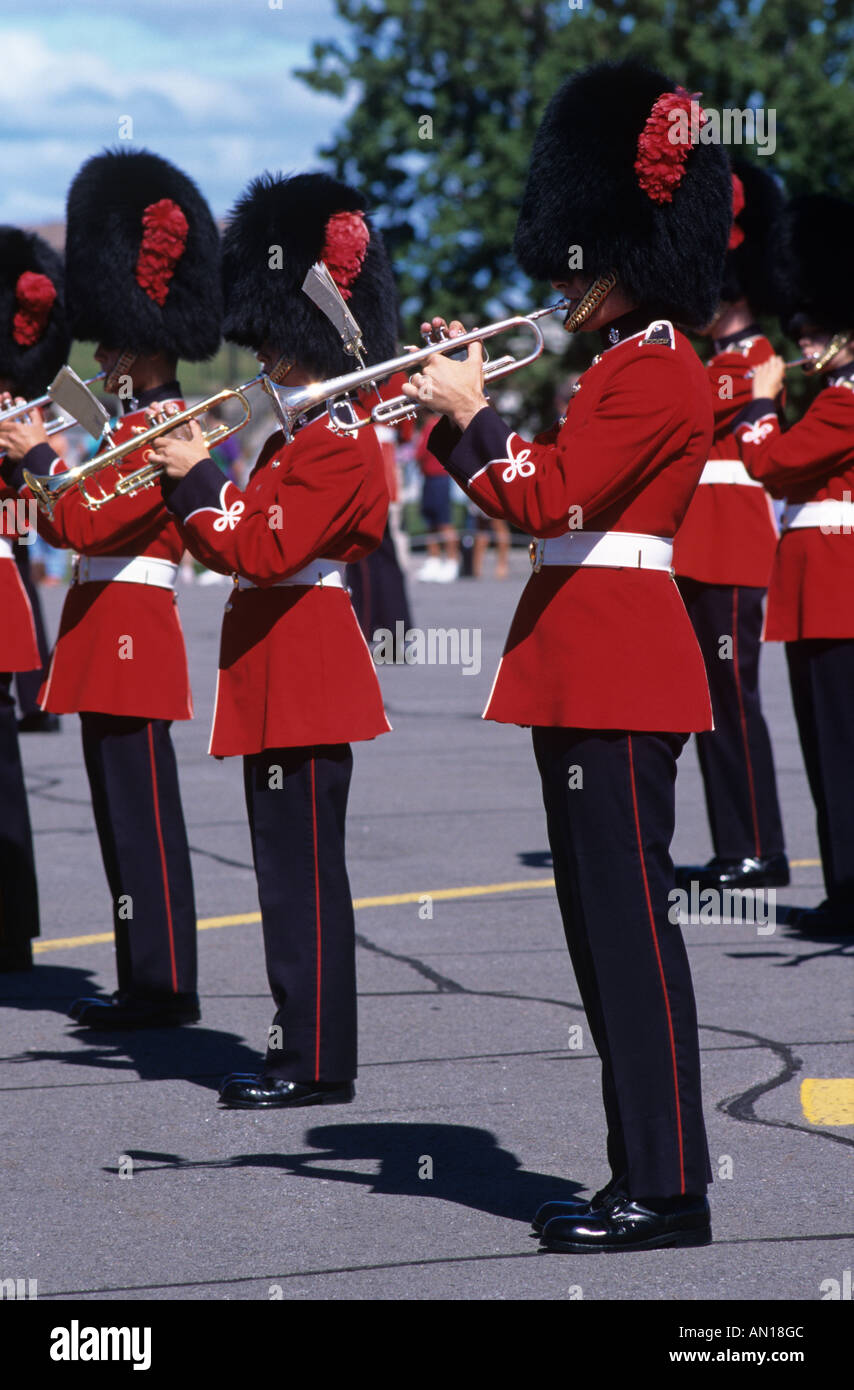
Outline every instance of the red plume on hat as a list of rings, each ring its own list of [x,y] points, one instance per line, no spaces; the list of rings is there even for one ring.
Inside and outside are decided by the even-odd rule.
[[[742,180],[734,171],[732,175],[733,199],[733,221],[728,244],[728,249],[733,250],[744,241],[745,233],[742,227],[738,223],[737,219],[745,206],[745,193]]]
[[[46,275],[27,270],[19,276],[15,288],[16,313],[13,320],[12,333],[15,342],[22,347],[32,347],[41,339],[45,331],[52,307],[57,297],[57,291],[53,283]]]
[[[143,235],[134,275],[139,285],[152,300],[162,306],[165,302],[176,265],[185,251],[189,225],[180,206],[171,199],[164,198],[147,206],[142,217]]]
[[[655,203],[672,202],[673,192],[683,178],[685,162],[693,146],[690,140],[686,141],[674,139],[678,129],[672,113],[681,111],[690,117],[693,105],[699,101],[700,93],[690,94],[679,86],[675,91],[662,93],[655,102],[637,141],[637,157],[634,166],[640,186]],[[699,126],[703,125],[709,117],[699,108]]]
[[[351,285],[360,272],[370,240],[370,233],[361,210],[336,212],[327,220],[325,241],[320,258],[327,266],[344,299],[349,299],[352,294]]]

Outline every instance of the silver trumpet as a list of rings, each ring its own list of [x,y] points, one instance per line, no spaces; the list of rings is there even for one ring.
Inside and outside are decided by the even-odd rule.
[[[784,369],[786,372],[798,368],[802,368],[808,373],[814,369],[812,365],[815,359],[805,356],[799,358],[786,361]],[[749,370],[745,375],[745,379],[752,379],[754,375],[754,370]]]
[[[75,419],[55,403],[50,392],[43,395],[0,412],[0,425],[22,418],[25,423],[30,423],[29,412],[36,410],[45,410],[53,406],[57,413],[53,419],[45,421],[45,430],[49,436],[70,429],[77,423]],[[84,385],[90,387],[105,379],[106,373],[102,371],[86,380]]]
[[[376,388],[379,383],[402,371],[407,372],[437,355],[453,354],[466,349],[470,343],[487,341],[501,334],[521,330],[530,331],[534,341],[527,354],[520,359],[508,354],[484,363],[484,382],[491,382],[529,365],[542,354],[545,340],[536,320],[569,308],[570,300],[562,299],[554,304],[527,315],[516,315],[451,338],[444,329],[437,341],[383,362],[323,381],[309,384],[283,397],[276,397],[277,411],[286,437],[290,443],[297,420],[310,409],[324,402],[330,402],[330,427],[337,433],[353,433],[367,424],[387,425],[415,417],[419,409],[430,404],[429,397],[416,402],[402,394],[379,402],[365,419],[357,419],[350,409],[346,419],[336,413],[333,403],[338,399],[342,404],[348,395],[363,388]],[[271,396],[275,396],[275,387],[265,382],[265,388]]]

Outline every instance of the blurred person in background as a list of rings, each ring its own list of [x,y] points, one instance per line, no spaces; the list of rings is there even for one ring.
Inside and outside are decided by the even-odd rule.
[[[450,582],[457,578],[459,571],[459,549],[457,533],[451,519],[451,480],[441,465],[429,450],[428,443],[430,434],[439,417],[434,414],[428,417],[419,433],[415,453],[416,461],[422,473],[421,512],[428,529],[426,544],[427,560],[414,576],[420,580],[434,582]]]

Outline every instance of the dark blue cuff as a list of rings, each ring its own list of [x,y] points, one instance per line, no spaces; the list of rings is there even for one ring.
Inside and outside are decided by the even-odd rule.
[[[756,398],[742,408],[734,420],[732,427],[733,431],[743,425],[750,425],[767,416],[777,416],[777,408],[774,400],[770,398]]]
[[[449,456],[462,436],[462,431],[447,416],[443,416],[434,427],[427,443],[427,448],[440,463],[444,466]]]
[[[5,475],[12,486],[18,491],[25,486],[23,475],[25,469],[32,474],[43,476],[49,475],[52,466],[58,457],[55,451],[49,443],[43,442],[36,445],[27,452],[22,459],[15,462],[5,470]]]
[[[227,480],[218,466],[210,457],[205,457],[196,464],[179,480],[170,479],[164,474],[160,484],[166,506],[183,521],[193,511],[206,507],[220,508],[220,491]]]
[[[449,456],[441,461],[448,472],[464,487],[493,460],[505,459],[507,440],[511,431],[494,409],[487,405],[479,411],[460,435]]]

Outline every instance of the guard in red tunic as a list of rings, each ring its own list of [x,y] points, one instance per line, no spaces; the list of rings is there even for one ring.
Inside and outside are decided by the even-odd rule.
[[[748,471],[775,497],[787,499],[770,582],[764,640],[785,642],[794,708],[805,765],[815,805],[826,897],[819,907],[788,918],[801,930],[821,936],[854,930],[854,587],[854,275],[850,266],[854,241],[854,205],[823,195],[795,199],[787,208],[782,229],[780,280],[785,303],[784,326],[823,378],[823,387],[799,422],[783,432],[774,404],[783,380],[784,362],[778,357],[756,368],[752,379],[753,400],[737,416],[736,432]]]
[[[41,698],[43,709],[81,713],[83,748],[104,864],[113,902],[119,991],[112,998],[77,1000],[71,1014],[82,1025],[109,1028],[173,1025],[197,1021],[196,922],[192,875],[170,723],[193,717],[186,659],[174,588],[177,566],[185,546],[180,530],[155,487],[88,509],[76,487],[57,501],[52,519],[40,516],[40,529],[50,542],[76,550],[75,577],[64,607],[58,640]],[[74,337],[99,342],[95,357],[106,372],[105,391],[120,396],[125,413],[111,434],[117,444],[147,424],[146,407],[154,398],[182,405],[176,359],[201,360],[214,354],[220,342],[219,237],[209,209],[194,184],[170,163],[148,152],[115,152],[98,155],[84,165],[71,186],[68,201],[66,263],[69,322]],[[19,462],[18,473],[52,474],[65,468],[38,427],[8,427],[0,435]],[[89,489],[112,491],[118,478],[142,465],[138,452],[91,480]]]
[[[481,508],[534,534],[534,571],[515,614],[485,715],[497,721],[532,726],[563,924],[591,1032],[601,1057],[612,1181],[588,1204],[548,1203],[534,1218],[546,1248],[581,1252],[706,1244],[711,1237],[706,1188],[711,1177],[702,1112],[697,1021],[689,967],[673,901],[674,871],[668,848],[673,833],[676,760],[688,734],[712,727],[703,657],[671,572],[672,543],[709,455],[714,423],[704,369],[674,322],[708,323],[716,306],[731,217],[731,179],[721,148],[690,144],[691,98],[660,74],[629,62],[591,68],[564,84],[549,105],[537,136],[514,245],[518,260],[533,279],[549,279],[572,300],[566,328],[604,329],[603,350],[583,376],[564,420],[531,443],[510,429],[483,397],[479,347],[470,347],[468,364],[435,357],[406,391],[425,395],[447,415],[431,436],[431,448]],[[668,139],[681,126],[687,143]]]
[[[213,756],[241,755],[270,986],[276,1006],[262,1073],[226,1077],[219,1098],[226,1107],[254,1109],[349,1102],[356,1073],[355,925],[345,857],[345,816],[352,765],[351,742],[373,738],[389,729],[372,659],[343,583],[344,568],[380,545],[386,523],[389,496],[381,450],[370,425],[354,435],[336,433],[328,411],[320,405],[300,420],[291,444],[280,431],[268,438],[243,494],[227,481],[205,453],[197,428],[189,444],[166,435],[151,454],[167,468],[164,495],[199,560],[234,577],[235,588],[225,610],[211,747]],[[323,259],[362,330],[368,362],[386,359],[395,351],[396,304],[391,272],[379,234],[365,215],[362,195],[323,174],[255,180],[238,204],[224,238],[225,334],[230,340],[254,349],[285,400],[290,389],[354,369],[337,333],[300,287],[312,263]],[[355,403],[342,409],[348,419],[362,408]]]
[[[696,735],[715,857],[706,865],[677,868],[677,883],[686,888],[693,879],[703,888],[764,888],[788,884],[789,877],[770,738],[760,705],[759,658],[765,594],[777,543],[777,530],[770,498],[746,470],[732,426],[738,412],[751,396],[752,367],[773,356],[773,348],[756,323],[759,315],[776,312],[772,281],[773,231],[785,200],[772,174],[740,159],[733,165],[734,214],[720,305],[712,323],[700,331],[715,341],[707,369],[715,417],[715,435],[700,483],[674,540],[673,563],[679,586],[703,653],[711,692],[714,730]]]
[[[28,534],[31,508],[18,499],[16,491],[5,479],[13,463],[4,459],[0,479],[0,971],[30,969],[32,964],[31,938],[39,934],[39,907],[30,820],[18,739],[14,699],[11,693],[12,673],[37,670],[41,663],[33,612],[14,558],[13,543]],[[12,405],[14,399],[32,399],[40,395],[66,359],[69,339],[65,316],[61,258],[38,236],[8,226],[0,229],[0,411]]]

